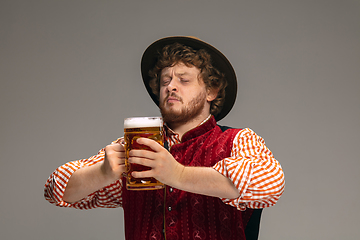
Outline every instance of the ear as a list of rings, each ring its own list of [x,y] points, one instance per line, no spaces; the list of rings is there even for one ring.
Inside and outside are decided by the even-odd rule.
[[[219,90],[215,88],[213,89],[207,89],[207,98],[206,98],[208,102],[211,102],[216,99],[216,98],[218,94],[218,92]]]

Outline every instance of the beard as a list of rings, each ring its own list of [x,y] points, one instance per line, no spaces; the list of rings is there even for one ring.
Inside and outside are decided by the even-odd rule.
[[[172,93],[165,98],[163,102],[161,102],[159,106],[163,120],[164,122],[168,124],[181,123],[185,123],[190,121],[198,116],[202,113],[206,100],[206,94],[203,92],[196,97],[191,100],[188,104],[189,105],[184,106],[179,110],[174,109],[165,107],[166,102],[169,97],[175,97],[181,102],[179,103],[183,103],[182,98],[181,98],[174,93]],[[170,107],[175,104],[171,103],[167,103]]]

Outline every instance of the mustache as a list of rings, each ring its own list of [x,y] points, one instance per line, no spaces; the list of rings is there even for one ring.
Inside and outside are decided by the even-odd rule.
[[[183,102],[181,97],[177,95],[175,94],[177,93],[171,92],[173,93],[169,93],[164,100],[165,103],[168,99],[169,98],[171,97],[176,99],[181,102]]]

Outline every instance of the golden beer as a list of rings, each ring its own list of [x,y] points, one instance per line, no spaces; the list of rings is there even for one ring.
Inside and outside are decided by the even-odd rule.
[[[126,186],[128,190],[152,190],[164,188],[164,184],[158,181],[154,178],[135,178],[130,174],[134,171],[144,171],[149,170],[152,168],[137,164],[131,164],[128,162],[129,152],[133,149],[145,149],[151,151],[148,147],[139,144],[135,141],[139,138],[149,138],[154,140],[163,146],[163,123],[161,117],[135,117],[133,118],[126,118],[124,121],[124,129],[125,151],[125,162],[127,177],[126,182]]]

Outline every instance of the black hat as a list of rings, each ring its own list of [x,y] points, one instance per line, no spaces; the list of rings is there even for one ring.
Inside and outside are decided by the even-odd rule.
[[[235,72],[231,64],[225,56],[221,52],[211,45],[199,39],[193,37],[181,36],[173,36],[160,39],[154,42],[147,48],[143,54],[141,62],[141,67],[142,77],[147,90],[151,97],[154,102],[159,106],[159,101],[157,96],[153,93],[151,88],[149,85],[151,78],[148,72],[154,68],[158,59],[158,53],[166,46],[177,42],[178,43],[183,44],[192,48],[195,50],[203,49],[207,51],[210,55],[212,60],[212,65],[218,70],[225,75],[225,78],[227,82],[227,86],[225,89],[225,99],[224,104],[221,110],[214,118],[218,121],[225,117],[229,113],[233,106],[235,102],[237,91],[237,81]]]

